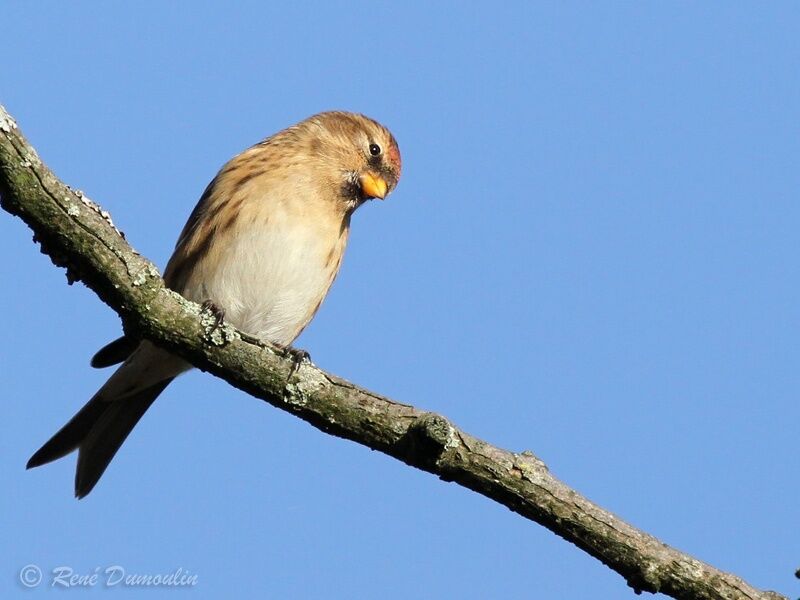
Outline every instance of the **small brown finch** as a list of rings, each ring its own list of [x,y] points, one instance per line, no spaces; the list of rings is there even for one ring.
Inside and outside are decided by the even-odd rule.
[[[347,241],[351,214],[368,199],[383,198],[396,187],[401,169],[400,151],[390,131],[365,116],[342,112],[320,113],[271,137],[241,153],[225,165],[207,187],[182,232],[164,275],[166,284],[190,300],[208,304],[223,313],[225,320],[243,331],[283,347],[289,347],[315,315],[338,272]],[[92,367],[104,367],[123,362],[89,402],[28,461],[28,469],[44,464],[79,449],[74,492],[79,499],[91,491],[127,436],[156,398],[175,377],[191,368],[190,364],[148,342],[123,337],[102,348],[92,359]]]

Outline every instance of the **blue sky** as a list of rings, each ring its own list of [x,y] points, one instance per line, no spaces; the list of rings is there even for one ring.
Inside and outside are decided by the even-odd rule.
[[[800,258],[798,254],[800,157],[800,10],[795,3],[451,3],[280,4],[253,3],[17,3],[4,5],[0,99],[59,177],[106,207],[135,248],[163,267],[195,200],[222,163],[257,140],[320,110],[339,108],[365,112],[393,129],[403,153],[403,179],[391,200],[358,211],[343,269],[322,309],[299,341],[320,367],[404,402],[443,413],[464,429],[507,449],[535,451],[559,478],[640,528],[761,588],[799,595],[793,572],[800,564],[797,424],[800,420]],[[199,577],[193,590],[128,590],[134,596],[321,598],[492,597],[633,598],[621,578],[558,537],[481,497],[349,442],[331,438],[205,374],[192,372],[173,384],[142,420],[92,494],[80,502],[71,497],[75,457],[26,473],[25,460],[99,388],[107,373],[88,368],[90,355],[120,331],[116,315],[39,254],[22,222],[0,214],[0,309],[5,316],[0,357],[5,413],[0,441],[0,589],[3,595],[52,595],[53,589],[24,590],[18,570],[33,562],[46,572],[63,565],[83,574],[118,564],[131,573],[167,573],[180,567]],[[109,592],[95,586],[76,595]]]

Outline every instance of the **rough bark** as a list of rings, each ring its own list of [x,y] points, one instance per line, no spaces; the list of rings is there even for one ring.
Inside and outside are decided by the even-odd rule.
[[[214,316],[165,287],[156,266],[133,250],[105,212],[84,195],[60,182],[36,155],[4,108],[0,105],[0,202],[6,211],[21,218],[33,231],[35,240],[56,265],[66,268],[69,282],[81,280],[118,313],[128,334],[149,339],[248,393],[298,417],[329,434],[349,439],[481,494],[546,527],[618,572],[636,592],[660,592],[680,599],[784,599],[778,593],[756,590],[738,577],[720,571],[665,544],[589,501],[550,474],[544,463],[529,452],[515,453],[495,447],[458,429],[445,417],[390,400],[323,371],[306,360],[298,365],[284,353],[225,324],[217,328]]]

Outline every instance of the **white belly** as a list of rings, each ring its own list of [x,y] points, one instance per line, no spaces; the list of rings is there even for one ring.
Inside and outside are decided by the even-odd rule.
[[[208,266],[197,273],[185,295],[198,302],[210,300],[224,311],[226,321],[252,335],[282,345],[290,345],[309,322],[328,290],[337,272],[346,239],[346,233],[321,231],[301,222],[293,226],[284,221],[275,225],[243,227],[228,237],[232,240],[223,248],[214,247],[211,252],[213,259],[207,260]]]

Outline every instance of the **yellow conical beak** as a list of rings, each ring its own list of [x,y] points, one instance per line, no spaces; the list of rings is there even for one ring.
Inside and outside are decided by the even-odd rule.
[[[384,199],[387,193],[388,187],[386,181],[380,176],[368,172],[361,175],[359,179],[362,192],[365,197]]]

